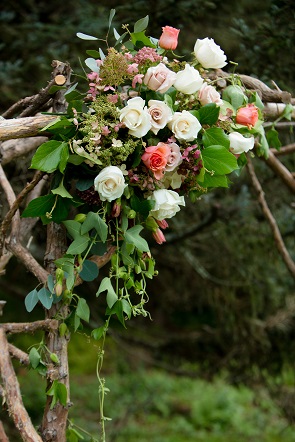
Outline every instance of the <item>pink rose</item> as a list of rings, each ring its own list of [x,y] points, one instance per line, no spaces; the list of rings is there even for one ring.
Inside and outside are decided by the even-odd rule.
[[[168,69],[163,63],[159,63],[156,67],[150,67],[147,71],[143,81],[146,86],[150,89],[161,93],[165,93],[173,84],[176,79],[176,73]]]
[[[258,108],[253,104],[249,104],[244,107],[239,108],[236,115],[236,123],[239,124],[247,126],[255,126],[255,125],[258,120]]]
[[[204,83],[198,93],[198,99],[202,105],[205,105],[211,103],[216,103],[217,105],[221,105],[222,101],[220,95],[214,87],[206,83]]]
[[[170,153],[168,157],[167,162],[165,169],[165,171],[170,172],[174,170],[182,161],[182,155],[180,151],[180,147],[175,143],[170,143],[168,145],[170,149]]]
[[[167,50],[175,50],[178,44],[178,35],[180,31],[181,30],[168,26],[166,26],[162,28],[162,34],[159,40],[159,46],[164,49]]]
[[[159,180],[163,177],[163,173],[167,164],[168,158],[171,153],[171,149],[169,147],[166,143],[161,142],[156,146],[150,146],[146,148],[144,153],[141,158],[146,167],[153,172],[156,179]]]

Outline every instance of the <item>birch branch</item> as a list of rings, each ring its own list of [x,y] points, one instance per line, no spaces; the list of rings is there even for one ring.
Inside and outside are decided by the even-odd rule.
[[[22,156],[26,156],[36,149],[42,144],[48,140],[48,138],[44,136],[37,136],[33,137],[18,139],[10,139],[5,141],[0,144],[0,155],[1,163],[3,166],[18,158]]]

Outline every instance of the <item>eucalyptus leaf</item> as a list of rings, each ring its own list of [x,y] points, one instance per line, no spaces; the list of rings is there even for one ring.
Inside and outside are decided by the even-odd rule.
[[[90,35],[79,32],[75,34],[77,35],[76,36],[81,39],[84,40],[98,40],[98,38],[93,36],[90,36]]]
[[[84,281],[88,281],[88,282],[92,281],[97,278],[97,277],[99,273],[99,269],[95,262],[89,260],[85,260],[83,264],[82,270],[79,274],[82,280]]]
[[[148,15],[143,18],[138,20],[134,25],[134,33],[139,33],[143,32],[147,28],[149,21],[149,17]]]
[[[91,57],[92,58],[87,58],[85,61],[86,66],[92,71],[98,73],[99,71],[99,67],[95,59]]]
[[[44,287],[40,289],[38,293],[38,298],[41,303],[44,307],[44,308],[49,309],[51,308],[53,302],[53,298],[52,295],[49,290]]]
[[[30,312],[32,311],[37,304],[39,300],[38,295],[38,291],[35,289],[34,288],[25,298],[25,306],[27,311]]]

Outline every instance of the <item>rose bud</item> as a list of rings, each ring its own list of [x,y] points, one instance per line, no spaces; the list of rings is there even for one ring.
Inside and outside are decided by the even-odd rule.
[[[255,126],[255,125],[258,120],[258,108],[253,104],[248,104],[247,106],[239,108],[236,115],[236,123],[239,124],[247,126]]]
[[[153,236],[156,241],[156,242],[160,245],[167,241],[166,240],[164,235],[161,229],[159,228],[153,232]]]
[[[168,26],[166,26],[162,28],[162,34],[159,40],[159,46],[164,49],[167,50],[175,50],[178,44],[178,35],[180,31],[181,30]]]

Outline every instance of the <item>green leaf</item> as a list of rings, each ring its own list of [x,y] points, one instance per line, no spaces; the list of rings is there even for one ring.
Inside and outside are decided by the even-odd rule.
[[[131,311],[131,307],[130,305],[126,299],[123,299],[121,301],[122,303],[123,313],[124,311],[130,320],[132,309]]]
[[[40,290],[38,293],[38,298],[41,303],[44,307],[44,308],[49,309],[51,308],[53,302],[53,298],[49,290],[44,287],[40,289]]]
[[[124,265],[129,266],[133,266],[134,264],[133,258],[131,256],[134,250],[134,245],[132,244],[127,244],[127,242],[125,241],[121,244],[120,252]]]
[[[279,140],[279,135],[277,131],[273,126],[271,129],[266,132],[266,136],[269,146],[269,147],[274,148],[278,150],[281,146],[282,145],[280,139]]]
[[[79,299],[76,310],[76,315],[83,320],[87,322],[89,322],[90,314],[90,310],[88,305],[85,299],[83,298],[79,298]]]
[[[88,246],[90,239],[88,234],[76,238],[71,244],[67,250],[67,252],[65,253],[72,255],[80,254],[84,252]]]
[[[118,298],[116,292],[115,292],[111,283],[110,278],[106,277],[101,281],[101,283],[97,292],[96,294],[97,298],[102,292],[107,291],[107,304],[109,308],[112,308],[113,304],[114,305]]]
[[[103,326],[100,327],[93,330],[92,331],[91,336],[96,340],[100,340],[103,336],[105,332],[105,327]]]
[[[138,48],[141,48],[145,46],[155,48],[155,46],[151,41],[145,34],[145,32],[141,32],[137,33],[132,33],[131,36],[132,43]]]
[[[38,148],[35,154],[32,159],[31,168],[36,169],[47,172],[47,173],[51,173],[56,170],[59,166],[60,162],[64,165],[65,156],[68,151],[68,147],[66,142],[62,142],[53,140],[44,143]]]
[[[214,103],[210,103],[206,105],[201,107],[198,111],[199,116],[198,117],[199,122],[203,125],[206,124],[211,125],[217,122],[219,114],[220,108]]]
[[[78,221],[70,220],[66,220],[62,222],[65,226],[69,234],[74,240],[80,237],[81,237],[81,225]]]
[[[25,306],[27,311],[30,312],[32,311],[37,304],[39,300],[38,295],[38,291],[35,289],[34,289],[26,296],[25,301]]]
[[[67,404],[67,398],[68,394],[67,393],[67,389],[65,385],[61,383],[56,380],[54,380],[51,387],[47,390],[46,394],[49,396],[52,396],[52,400],[51,404],[50,409],[53,409],[57,402],[59,401],[61,405],[66,406]]]
[[[149,215],[150,210],[154,209],[155,202],[154,200],[150,200],[142,198],[140,198],[136,195],[132,195],[130,199],[130,202],[131,208],[145,217]]]
[[[111,313],[117,315],[117,317],[123,326],[126,328],[125,323],[124,315],[123,310],[122,300],[118,300],[114,305],[111,310]]]
[[[221,175],[231,173],[233,170],[238,169],[237,161],[235,156],[231,153],[224,147],[219,145],[216,145],[205,148],[202,152],[202,158],[204,166],[207,170],[216,172],[214,174]]]
[[[88,282],[92,281],[97,278],[97,277],[99,273],[99,269],[95,262],[93,262],[89,260],[85,260],[83,264],[82,270],[79,274],[83,281],[87,281]]]
[[[98,51],[96,50],[86,50],[87,55],[88,55],[93,58],[98,59],[100,58],[100,55]]]
[[[223,129],[215,127],[213,127],[204,131],[204,133],[202,139],[204,146],[204,147],[208,147],[212,145],[220,145],[226,147],[228,150],[230,146],[230,142],[228,137],[225,133]]]
[[[53,194],[48,194],[50,195],[47,195],[36,198],[30,202],[23,212],[21,216],[25,218],[26,217],[38,217],[44,215],[48,212],[50,212],[55,202],[56,198]]]
[[[127,230],[124,235],[125,239],[127,243],[132,244],[138,249],[143,252],[147,252],[149,251],[149,247],[147,241],[139,235],[140,231],[144,228],[143,227],[139,225],[135,225],[135,226]]]
[[[41,356],[35,347],[32,347],[29,353],[29,360],[31,365],[33,369],[36,369],[39,364],[41,360]]]
[[[63,198],[73,198],[73,197],[66,189],[63,184],[63,180],[62,180],[58,187],[50,191],[55,195],[59,195]]]
[[[214,187],[212,188],[221,187],[227,188],[228,186],[228,181],[226,176],[224,175],[214,175],[212,176],[208,173],[206,173],[204,177],[204,179],[202,183],[202,187],[207,188]]]
[[[143,18],[138,20],[134,25],[134,34],[143,32],[147,28],[149,21],[149,17],[148,15]]]
[[[84,234],[88,232],[93,229],[95,229],[100,238],[102,242],[106,242],[108,234],[108,226],[98,214],[90,211],[87,215],[86,219],[83,223],[81,227],[81,234]]]
[[[65,257],[58,259],[54,261],[55,265],[63,270],[68,273],[70,273],[74,267],[75,258],[71,256],[65,256]]]

